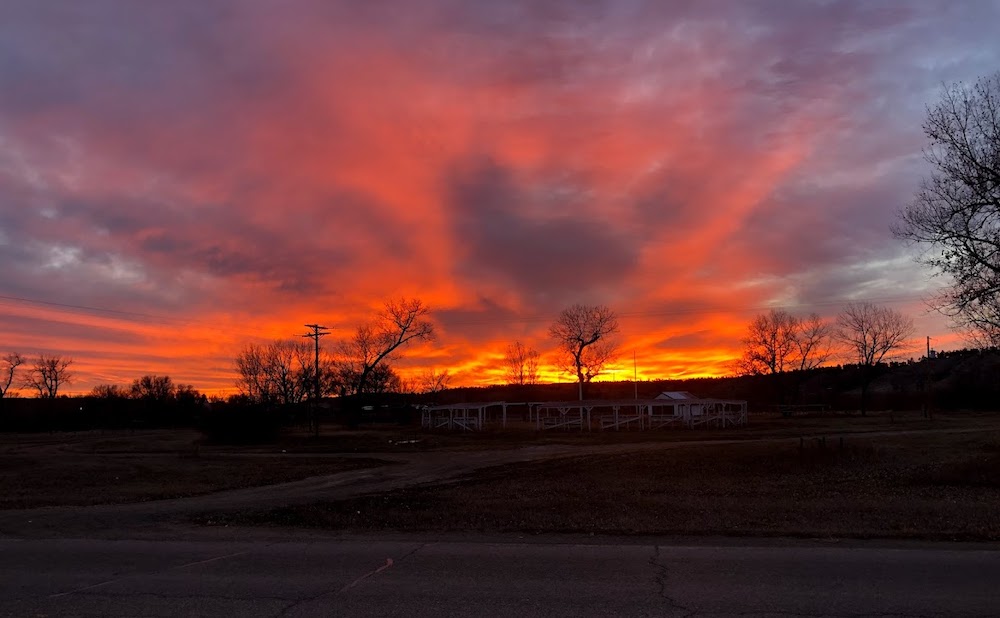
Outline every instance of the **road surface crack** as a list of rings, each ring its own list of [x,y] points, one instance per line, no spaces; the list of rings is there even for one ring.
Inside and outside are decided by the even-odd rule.
[[[383,564],[370,571],[363,574],[354,580],[335,591],[327,590],[315,595],[295,601],[281,610],[276,616],[276,618],[287,615],[291,611],[300,605],[314,601],[327,596],[345,593],[368,579],[375,576],[397,564],[401,563],[419,551],[433,544],[434,543],[423,543],[407,552],[396,560],[390,557],[386,558]]]
[[[677,602],[668,592],[668,579],[669,573],[666,565],[660,561],[661,555],[661,549],[659,545],[654,545],[654,555],[649,560],[649,564],[655,569],[654,580],[658,587],[658,595],[667,602],[668,609],[685,613],[683,614],[684,618],[689,618],[697,614],[697,610],[693,610]]]
[[[156,570],[148,572],[130,573],[125,574],[121,573],[114,573],[112,578],[101,582],[58,593],[48,595],[48,598],[58,598],[66,596],[89,592],[95,589],[123,581],[141,578],[186,568],[205,564],[247,554],[256,550],[251,549],[227,554]],[[270,544],[263,546],[267,548]]]

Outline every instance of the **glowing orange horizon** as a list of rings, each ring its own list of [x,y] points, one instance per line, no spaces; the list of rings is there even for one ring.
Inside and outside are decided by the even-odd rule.
[[[233,358],[245,343],[294,338],[306,331],[293,320],[267,322],[251,327],[239,315],[210,316],[174,323],[156,323],[157,316],[141,320],[8,302],[0,305],[0,315],[30,317],[44,324],[114,333],[122,339],[118,344],[106,340],[99,348],[87,336],[63,337],[44,347],[38,347],[39,336],[28,332],[8,338],[10,350],[30,356],[39,352],[73,358],[74,381],[64,389],[64,394],[85,394],[98,384],[126,385],[145,374],[169,375],[178,383],[190,384],[205,394],[226,396],[237,392]],[[673,322],[679,317],[666,310],[670,323],[656,311],[622,314],[618,358],[607,365],[596,381],[631,381],[635,372],[639,381],[732,376],[732,364],[741,354],[741,339],[752,310],[730,315],[721,311],[679,314],[684,324]],[[483,323],[490,333],[473,339],[447,330],[438,325],[436,340],[406,349],[394,366],[404,379],[417,379],[423,371],[449,371],[452,387],[504,384],[503,354],[506,346],[517,339],[540,352],[539,383],[573,382],[576,378],[559,367],[557,345],[547,337],[548,322],[534,318],[503,323]],[[358,324],[370,308],[362,312],[344,315],[344,319],[323,319],[319,322],[333,327],[332,335],[322,340],[324,350],[334,349],[337,340],[349,336],[353,329],[346,320],[350,316]],[[937,349],[963,347],[957,335],[936,338],[934,344]],[[921,355],[920,342],[915,340],[902,358]],[[917,318],[918,326],[940,326],[931,320]],[[849,359],[836,355],[830,362],[843,362]],[[22,389],[22,396],[32,395]]]

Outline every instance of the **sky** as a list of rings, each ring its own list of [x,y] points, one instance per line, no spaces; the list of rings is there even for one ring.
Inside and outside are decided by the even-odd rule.
[[[909,313],[917,325],[916,356],[928,335],[940,350],[964,345],[925,301],[945,282],[913,261],[919,250],[894,239],[889,227],[927,173],[921,122],[945,85],[1000,71],[1000,2],[517,0],[197,0],[165,2],[122,0],[3,0],[0,9],[0,352],[60,354],[74,359],[71,393],[154,373],[216,393],[235,392],[233,358],[244,344],[304,334],[306,323],[332,327],[324,346],[349,335],[388,298],[417,297],[430,306],[438,337],[397,361],[403,374],[449,370],[453,386],[499,382],[504,347],[517,339],[541,351],[545,380],[559,380],[548,327],[561,310],[575,303],[607,305],[619,313],[621,358],[603,378],[678,378],[728,373],[749,319],[773,307],[831,318],[848,302],[868,300]]]

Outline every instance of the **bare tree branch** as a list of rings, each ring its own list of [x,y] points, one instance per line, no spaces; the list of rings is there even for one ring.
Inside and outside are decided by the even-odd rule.
[[[263,345],[251,344],[246,345],[236,358],[235,363],[238,375],[237,386],[242,394],[254,403],[287,405],[298,403],[305,400],[309,394],[314,383],[314,366],[311,347],[307,343],[291,340],[277,340]],[[330,380],[324,380],[321,375],[320,385],[329,384]],[[323,386],[320,392],[329,392],[329,388]],[[323,367],[329,367],[329,363],[321,364],[321,372]]]
[[[133,381],[129,391],[132,398],[145,400],[149,402],[163,403],[174,398],[176,394],[177,388],[169,376],[146,375]]]
[[[22,383],[23,387],[35,390],[39,398],[56,398],[61,387],[71,381],[72,375],[68,369],[73,361],[59,356],[52,356],[40,355],[34,362]]]
[[[799,320],[786,311],[772,309],[769,313],[757,315],[748,326],[748,331],[744,341],[744,353],[741,363],[742,372],[748,374],[774,374],[784,372],[798,348],[796,337],[799,324]]]
[[[871,367],[881,362],[892,353],[905,348],[914,331],[912,319],[897,311],[866,302],[848,304],[837,318],[836,338],[846,346],[857,364]]]
[[[897,236],[925,246],[929,250],[922,259],[923,263],[952,278],[952,286],[936,299],[936,307],[948,316],[978,344],[1000,345],[1000,73],[978,80],[971,88],[960,83],[946,88],[940,101],[929,109],[923,128],[930,144],[925,150],[925,157],[935,170],[923,180],[916,198],[900,212],[900,224],[893,228]]]
[[[538,367],[539,353],[535,350],[526,346],[521,341],[516,341],[506,347],[504,358],[504,367],[506,383],[516,385],[525,385],[536,384],[538,379]]]
[[[609,308],[603,305],[591,306],[578,304],[565,309],[549,329],[550,336],[556,340],[565,356],[568,371],[576,375],[578,381],[580,398],[583,399],[583,385],[590,382],[617,353],[617,343],[610,337],[618,332],[619,327],[616,314]]]
[[[7,353],[0,362],[0,398],[6,397],[15,380],[17,370],[25,361],[23,357],[17,353]]]
[[[352,394],[371,392],[376,383],[381,381],[379,371],[386,372],[382,368],[388,369],[386,376],[395,375],[387,366],[397,351],[415,341],[428,341],[434,338],[433,324],[425,319],[430,310],[418,299],[399,299],[386,302],[383,311],[370,323],[360,326],[352,339],[341,345],[340,373],[344,380],[345,391]],[[398,389],[398,375],[396,381]]]
[[[451,381],[452,377],[448,370],[436,371],[438,370],[430,369],[422,372],[417,378],[412,388],[412,391],[420,394],[431,395],[439,393],[447,389]]]
[[[911,318],[897,311],[866,302],[848,304],[838,316],[835,337],[846,347],[849,354],[861,367],[862,382],[861,389],[861,411],[865,412],[867,391],[873,377],[873,369],[881,362],[895,352],[905,349],[914,331],[913,322]]]
[[[816,313],[805,319],[799,318],[783,310],[772,310],[768,313],[756,316],[750,323],[744,341],[744,352],[736,367],[740,373],[751,375],[783,373],[788,370],[803,370],[815,368],[826,362],[830,355],[830,329]]]
[[[798,369],[807,370],[822,366],[828,361],[832,354],[832,329],[818,314],[813,313],[807,318],[799,321],[796,339],[798,354]]]

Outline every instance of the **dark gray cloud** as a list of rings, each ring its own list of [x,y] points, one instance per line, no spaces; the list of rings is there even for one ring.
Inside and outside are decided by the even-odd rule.
[[[551,197],[555,204],[550,204],[546,198],[534,198],[521,188],[508,170],[494,162],[479,160],[455,171],[451,180],[450,205],[456,240],[460,248],[462,259],[455,269],[465,278],[500,278],[517,288],[523,296],[541,299],[551,296],[564,298],[585,295],[588,291],[607,287],[629,275],[636,266],[638,248],[630,238],[616,231],[616,221],[603,221],[587,214],[583,204],[562,204],[558,196]],[[568,209],[578,213],[549,215],[550,209],[560,213]]]

